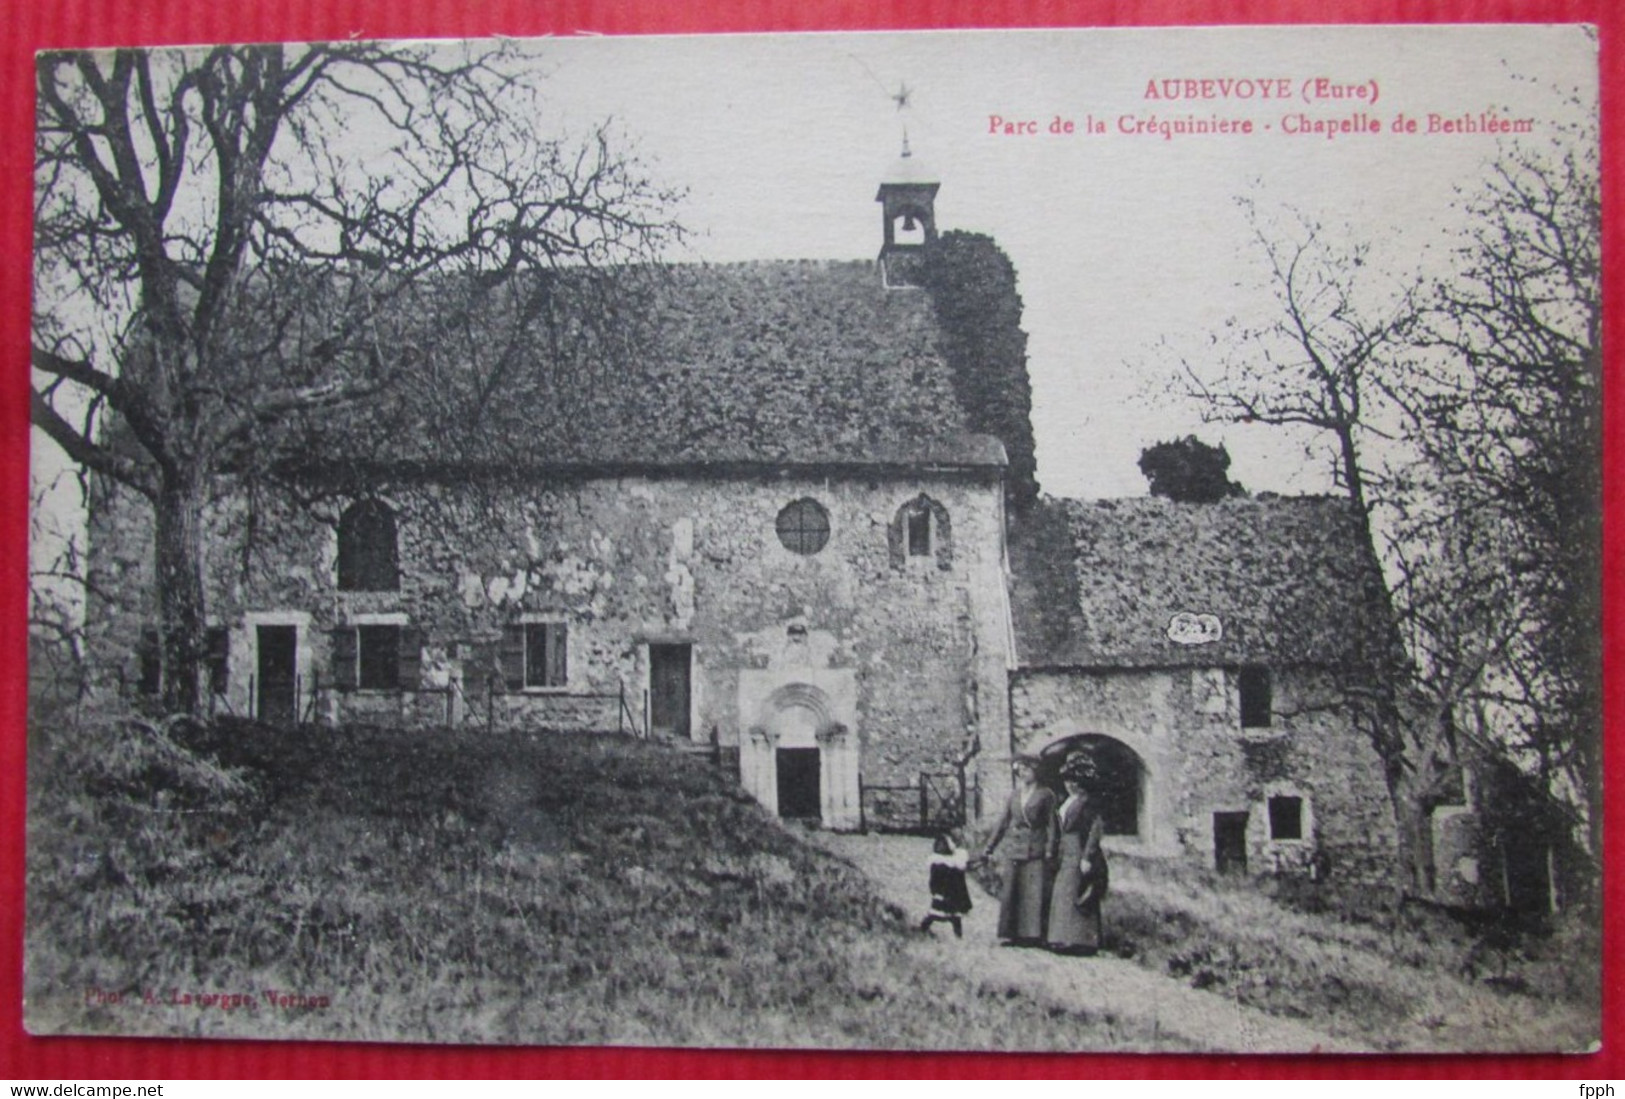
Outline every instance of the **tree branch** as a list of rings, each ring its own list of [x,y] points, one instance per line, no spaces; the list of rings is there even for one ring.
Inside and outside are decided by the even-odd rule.
[[[157,501],[157,486],[146,470],[136,462],[99,445],[84,437],[65,420],[41,393],[34,389],[31,393],[31,420],[65,451],[71,459],[87,468],[110,477],[142,494],[150,500]]]

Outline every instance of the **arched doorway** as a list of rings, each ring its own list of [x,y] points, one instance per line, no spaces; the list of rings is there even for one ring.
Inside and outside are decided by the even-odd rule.
[[[746,789],[772,812],[782,817],[817,821],[825,828],[841,830],[859,828],[859,737],[842,718],[851,712],[848,672],[841,670],[825,676],[837,693],[804,681],[789,682],[770,690],[757,706],[758,721],[747,728],[741,742],[741,780]]]
[[[803,698],[793,696],[783,701],[773,717],[771,731],[774,735],[777,807],[779,815],[786,818],[819,819],[822,809],[821,756],[817,733],[826,720],[821,708],[811,704]]]
[[[1062,763],[1074,753],[1086,753],[1094,759],[1098,775],[1096,792],[1102,799],[1101,810],[1107,836],[1140,836],[1144,834],[1144,821],[1146,768],[1138,754],[1123,742],[1102,734],[1082,734],[1059,739],[1045,746],[1041,753],[1041,778],[1060,789],[1058,773]]]

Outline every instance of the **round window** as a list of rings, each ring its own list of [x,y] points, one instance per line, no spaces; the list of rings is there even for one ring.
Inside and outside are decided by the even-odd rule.
[[[828,514],[822,506],[810,498],[803,498],[786,505],[777,516],[776,531],[782,544],[793,552],[804,555],[816,554],[826,545],[829,537],[830,527]]]

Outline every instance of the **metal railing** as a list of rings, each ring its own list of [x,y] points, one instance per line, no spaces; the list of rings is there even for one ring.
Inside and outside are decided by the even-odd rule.
[[[914,834],[930,834],[964,827],[969,820],[979,817],[981,796],[979,779],[971,779],[963,767],[950,772],[919,772],[915,782],[907,784],[873,784],[859,779],[860,826],[865,830]]]
[[[619,682],[617,692],[572,691],[547,694],[535,694],[510,691],[500,675],[493,673],[485,676],[485,722],[488,729],[494,729],[498,723],[498,708],[511,708],[504,700],[521,700],[526,707],[545,710],[551,704],[574,707],[596,703],[613,710],[617,735],[630,735],[638,739],[647,739],[649,731],[647,721],[640,721],[631,704],[630,694],[624,681]],[[591,723],[595,728],[599,723]]]

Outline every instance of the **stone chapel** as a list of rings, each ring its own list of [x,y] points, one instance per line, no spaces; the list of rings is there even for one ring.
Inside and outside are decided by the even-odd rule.
[[[968,429],[944,359],[942,326],[916,273],[937,233],[934,180],[906,155],[878,187],[883,230],[879,260],[672,266],[647,300],[654,343],[570,407],[512,406],[547,443],[545,460],[377,463],[365,487],[309,503],[222,486],[210,516],[208,686],[216,709],[278,722],[628,730],[713,751],[767,811],[832,829],[977,824],[1002,807],[1012,754],[1092,746],[1111,781],[1110,845],[1207,869],[1368,882],[1388,874],[1396,842],[1379,763],[1329,686],[1355,642],[1361,564],[1340,535],[1350,520],[1339,500],[1259,497],[1202,507],[1149,499],[1092,502],[1044,499],[1019,516],[1006,504],[1006,447]],[[97,481],[90,516],[91,590],[121,593],[119,605],[92,609],[92,654],[130,694],[156,686],[150,521],[136,499]]]

